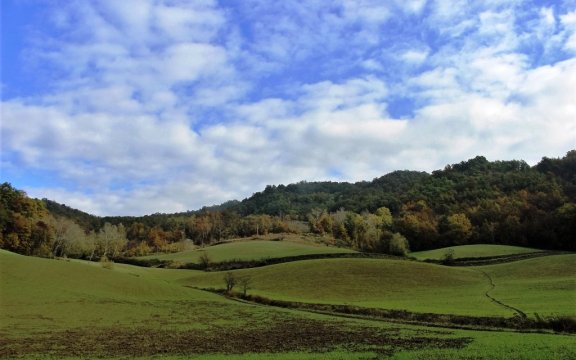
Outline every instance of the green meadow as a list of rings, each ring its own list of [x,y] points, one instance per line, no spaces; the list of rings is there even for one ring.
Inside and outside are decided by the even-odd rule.
[[[224,287],[223,272],[147,268],[121,264],[35,258],[0,251],[0,358],[129,358],[198,359],[568,359],[576,358],[573,335],[503,331],[484,331],[418,326],[384,321],[329,315],[243,302],[191,287]],[[275,298],[307,302],[345,304],[414,311],[476,315],[513,316],[512,311],[493,303],[484,295],[486,291],[530,313],[576,315],[569,302],[573,300],[576,255],[559,255],[473,268],[449,267],[412,261],[381,259],[330,259],[308,260],[234,271],[234,275],[251,277],[249,293]],[[483,271],[492,278],[496,286],[492,290]]]
[[[546,316],[553,315],[561,315],[576,316],[576,253],[567,255],[555,255],[517,261],[501,264],[485,266],[476,268],[484,271],[492,277],[496,286],[490,294],[505,303],[520,309],[529,316],[534,316],[535,313]]]
[[[420,312],[447,313],[462,315],[512,315],[508,310],[494,304],[482,294],[489,286],[483,274],[472,269],[449,267],[439,265],[400,260],[376,259],[318,259],[293,262],[257,268],[234,271],[240,276],[249,276],[252,280],[251,293],[274,299],[315,303],[343,304]],[[187,285],[202,288],[223,287],[222,273],[196,272],[185,281]]]
[[[484,294],[488,291],[493,296],[529,314],[552,315],[576,315],[575,303],[576,289],[576,255],[557,255],[502,264],[477,267],[450,267],[412,261],[381,259],[331,259],[309,260],[235,271],[240,276],[248,276],[252,279],[251,293],[274,299],[315,303],[346,304],[369,307],[447,314],[481,316],[512,316],[515,312],[496,303]],[[222,273],[195,272],[184,282],[191,286],[202,288],[223,287]],[[493,290],[486,273],[490,276],[495,286]]]
[[[411,253],[410,256],[414,257],[419,260],[424,260],[429,259],[436,260],[440,260],[449,252],[453,252],[453,256],[455,259],[462,258],[478,258],[500,256],[522,254],[537,252],[541,251],[537,249],[523,247],[504,245],[478,244],[472,245],[453,246],[444,248]]]
[[[140,259],[151,259],[168,260],[183,263],[199,263],[200,257],[204,254],[208,255],[209,259],[214,262],[218,262],[234,260],[256,260],[268,258],[277,258],[304,255],[344,253],[354,253],[355,251],[348,249],[329,246],[311,241],[303,237],[288,235],[284,238],[274,238],[277,240],[243,239],[206,247],[174,253],[164,254],[156,254],[140,257]]]

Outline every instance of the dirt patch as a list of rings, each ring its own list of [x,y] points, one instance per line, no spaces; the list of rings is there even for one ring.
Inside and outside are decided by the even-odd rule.
[[[284,320],[264,327],[248,328],[224,328],[205,330],[178,331],[138,328],[79,329],[16,339],[0,338],[0,357],[21,356],[36,354],[50,355],[59,357],[68,356],[95,357],[112,356],[148,356],[162,354],[215,354],[270,353],[295,351],[312,352],[322,352],[338,349],[353,351],[374,351],[381,354],[390,354],[399,350],[430,348],[461,348],[472,340],[468,338],[452,338],[421,334],[403,335],[399,329],[385,329],[347,325],[342,323],[303,319]]]

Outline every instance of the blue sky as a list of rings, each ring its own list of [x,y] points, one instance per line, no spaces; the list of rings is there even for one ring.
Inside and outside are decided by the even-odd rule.
[[[440,0],[353,1],[175,0],[81,0],[69,1],[33,0],[2,0],[2,61],[1,178],[35,197],[46,197],[97,215],[131,215],[183,211],[248,196],[270,184],[285,184],[303,180],[365,181],[394,170],[405,169],[430,171],[481,154],[492,160],[523,159],[534,165],[542,156],[561,157],[576,145],[576,1],[474,1]]]

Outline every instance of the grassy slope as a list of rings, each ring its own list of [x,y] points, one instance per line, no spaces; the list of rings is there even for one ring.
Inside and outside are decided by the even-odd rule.
[[[348,304],[389,309],[402,309],[411,311],[484,316],[513,316],[510,310],[494,303],[484,295],[486,291],[490,291],[490,295],[531,315],[535,312],[547,316],[554,314],[576,316],[576,255],[558,255],[487,266],[464,268],[397,260],[371,259],[330,259],[302,261],[237,271],[237,275],[249,275],[252,279],[250,293],[276,299],[316,303]],[[185,282],[193,286],[223,288],[223,273],[208,273],[196,272]],[[492,291],[489,281],[481,271],[491,276],[496,286]]]
[[[253,269],[238,270],[237,275],[249,275],[252,279],[251,293],[275,299],[319,303],[352,304],[361,306],[391,309],[401,309],[420,312],[449,313],[467,315],[513,315],[510,311],[492,303],[483,293],[489,288],[487,280],[482,274],[472,269],[448,267],[438,265],[398,260],[364,259],[324,259],[294,262]],[[207,273],[197,272],[187,280],[188,285],[200,287],[223,288],[222,273]]]
[[[411,253],[410,255],[420,260],[431,259],[439,260],[442,259],[446,252],[450,249],[454,250],[454,258],[483,257],[490,257],[495,256],[519,254],[535,252],[540,251],[537,249],[503,245],[476,244],[478,245],[469,245],[455,246],[425,251]]]
[[[375,350],[372,344],[389,349],[405,349],[424,342],[435,348],[440,343],[459,342],[462,336],[455,337],[450,331],[440,332],[418,328],[348,319],[344,320],[327,316],[239,303],[213,294],[182,287],[177,280],[190,272],[185,270],[148,269],[116,264],[111,270],[103,268],[98,264],[79,261],[50,260],[22,256],[0,251],[0,356],[15,355],[33,358],[70,357],[88,358],[118,356],[122,358],[154,355],[185,354],[182,358],[189,358],[195,354],[264,351],[287,352],[286,358],[356,358],[339,347],[348,342],[365,342],[369,348],[356,347],[351,351],[368,352]],[[392,341],[374,334],[395,334]],[[229,355],[219,355],[215,358],[227,358]],[[284,358],[276,354],[273,358]]]
[[[176,261],[186,263],[190,262],[195,263],[199,262],[199,258],[203,253],[207,253],[210,259],[215,262],[235,259],[246,260],[256,260],[264,258],[271,258],[313,254],[346,253],[355,252],[349,249],[332,247],[318,244],[290,241],[243,240],[207,247],[202,249],[198,249],[169,254],[155,254],[144,257],[141,259],[156,259]]]
[[[213,359],[334,359],[373,358],[375,354],[369,352],[377,348],[330,348],[326,351],[301,345],[303,339],[330,340],[341,331],[350,331],[351,339],[359,331],[369,331],[357,339],[376,334],[383,347],[395,353],[394,358],[408,358],[543,359],[547,358],[568,359],[576,357],[572,336],[446,330],[333,317],[244,304],[227,300],[219,296],[182,287],[181,283],[192,274],[199,280],[198,272],[183,270],[151,269],[115,264],[112,270],[102,268],[99,264],[76,261],[60,261],[25,257],[0,250],[0,352],[12,349],[25,358],[46,358],[57,357],[86,358],[118,356],[147,358],[157,353],[168,359],[202,358]],[[200,353],[225,351],[220,348],[199,351],[198,345],[209,346],[218,339],[224,339],[232,352],[250,349],[268,339],[284,347],[280,354],[194,355]],[[458,339],[463,337],[472,338],[468,346],[458,349],[436,349],[444,339]],[[189,340],[195,340],[199,334],[217,336],[211,340],[190,345]],[[293,335],[298,347],[285,346]],[[464,275],[452,275],[452,281]]]
[[[529,315],[536,313],[543,315],[550,315],[554,314],[576,316],[576,254],[548,256],[502,264],[479,267],[493,278],[495,289],[489,293],[498,299],[523,311]]]
[[[149,316],[164,316],[171,304],[192,299],[201,303],[222,301],[219,297],[173,285],[172,280],[179,278],[182,273],[145,268],[129,267],[115,264],[112,270],[103,268],[100,264],[75,261],[55,260],[26,257],[2,251],[0,255],[0,276],[2,287],[0,295],[0,323],[4,327],[10,327],[26,332],[48,328],[63,329],[91,324],[91,326],[108,325],[116,322],[133,324],[143,321]]]

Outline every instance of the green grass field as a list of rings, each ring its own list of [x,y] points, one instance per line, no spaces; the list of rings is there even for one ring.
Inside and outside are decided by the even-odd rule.
[[[344,248],[333,247],[315,243],[293,236],[289,236],[284,240],[280,241],[260,240],[241,240],[207,247],[203,248],[168,254],[155,254],[139,258],[142,259],[154,259],[167,260],[184,263],[198,263],[201,256],[206,253],[212,262],[220,262],[230,260],[257,260],[267,258],[276,258],[302,255],[344,253],[351,253],[356,251]]]
[[[518,308],[530,316],[536,313],[547,316],[552,315],[563,315],[576,316],[576,254],[568,254],[542,257],[502,264],[479,267],[492,277],[496,286],[491,295],[506,303]]]
[[[239,276],[251,276],[252,282],[250,293],[274,299],[315,303],[345,304],[388,309],[399,309],[417,312],[448,313],[463,315],[487,315],[512,316],[512,312],[492,302],[483,295],[490,285],[482,274],[472,269],[451,267],[409,261],[380,259],[322,259],[301,261],[236,271]],[[223,273],[212,273],[196,272],[186,281],[189,285],[202,288],[211,287],[223,287]]]
[[[574,336],[507,332],[489,332],[433,328],[331,316],[243,303],[184,286],[193,282],[213,282],[219,286],[222,273],[202,273],[197,271],[144,268],[120,264],[107,268],[98,263],[33,258],[0,251],[0,358],[141,358],[160,357],[168,359],[343,359],[391,358],[400,359],[458,359],[463,358],[488,359],[575,359]],[[386,283],[393,277],[404,287],[396,296],[398,301],[412,290],[414,299],[427,294],[421,289],[427,281],[432,292],[444,293],[444,299],[476,289],[474,284],[483,275],[472,269],[458,269],[407,261],[354,259],[334,259],[296,262],[255,269],[239,270],[234,273],[251,273],[254,278],[254,292],[267,288],[271,293],[301,300],[310,300],[319,297],[344,303],[368,297],[366,304],[381,305],[387,292],[393,294],[393,287]],[[503,273],[516,270],[516,276],[527,279],[533,275],[524,267],[510,270],[502,267],[513,263],[490,266],[490,275],[504,279]],[[344,284],[352,285],[354,277],[361,279],[362,283],[388,290],[365,290],[358,295],[338,287]],[[547,264],[532,263],[530,267],[545,266],[547,276],[555,278],[565,266],[570,266],[574,261],[568,257],[556,268]],[[451,308],[432,299],[431,305],[439,310]],[[337,284],[323,289],[313,289],[313,284]],[[425,301],[412,300],[412,305],[425,307]],[[300,287],[300,297],[295,289],[288,291],[287,286]],[[563,269],[566,278],[574,277],[572,272]],[[491,304],[478,303],[478,307],[490,308]],[[421,278],[411,277],[410,273],[419,274]],[[358,284],[352,291],[361,291]]]
[[[454,258],[477,258],[521,254],[536,252],[540,250],[522,247],[503,245],[475,244],[477,245],[469,245],[455,246],[425,251],[410,253],[410,256],[414,257],[419,260],[424,260],[428,259],[437,260],[441,260],[449,250],[454,250],[453,254]]]
[[[576,255],[555,255],[503,264],[475,267],[449,267],[433,264],[387,259],[327,259],[302,261],[235,271],[240,276],[249,276],[252,280],[250,293],[273,299],[314,303],[347,304],[360,306],[446,314],[484,316],[512,316],[515,312],[495,303],[485,296],[485,292],[491,289],[490,282],[480,270],[489,274],[496,286],[491,295],[528,313],[536,312],[542,315],[576,315],[574,304],[576,273]],[[222,273],[194,272],[185,282],[189,285],[202,288],[213,287],[221,289],[224,285]]]

